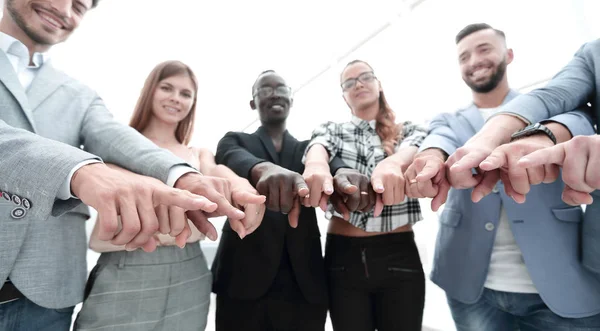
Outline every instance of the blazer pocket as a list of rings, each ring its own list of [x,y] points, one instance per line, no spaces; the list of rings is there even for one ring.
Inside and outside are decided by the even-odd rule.
[[[583,217],[583,212],[580,206],[576,206],[574,207],[560,208],[556,208],[552,209],[552,212],[557,219],[565,222],[569,222],[578,223],[582,221]]]
[[[462,214],[458,211],[451,209],[449,209],[445,208],[439,218],[440,223],[441,223],[446,226],[453,227],[457,227],[460,223],[462,218]]]

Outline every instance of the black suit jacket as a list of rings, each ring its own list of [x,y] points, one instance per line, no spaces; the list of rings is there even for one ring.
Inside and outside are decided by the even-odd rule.
[[[260,297],[267,293],[278,271],[284,249],[288,251],[293,271],[306,300],[311,303],[327,303],[326,277],[316,216],[314,208],[302,207],[297,228],[289,227],[287,215],[267,210],[261,224],[257,230],[241,240],[231,228],[229,222],[225,223],[216,256],[212,266],[213,278],[213,291],[218,294],[225,294],[232,298],[252,300]],[[277,153],[270,137],[261,126],[255,133],[229,132],[219,142],[216,155],[217,163],[225,165],[234,171],[239,176],[250,180],[250,170],[259,163],[267,161],[301,174],[304,170],[302,158],[309,141],[298,141],[286,131],[284,135],[281,156]],[[339,159],[335,158],[330,164],[333,174],[337,169],[347,166]]]

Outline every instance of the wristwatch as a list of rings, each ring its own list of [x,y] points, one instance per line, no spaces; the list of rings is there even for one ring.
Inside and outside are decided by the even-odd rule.
[[[540,133],[544,134],[556,145],[557,141],[552,131],[542,124],[536,123],[528,126],[521,130],[516,132],[511,135],[511,142],[519,139]]]

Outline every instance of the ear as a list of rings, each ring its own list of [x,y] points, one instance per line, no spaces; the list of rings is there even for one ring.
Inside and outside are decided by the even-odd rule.
[[[510,49],[507,49],[507,57],[506,61],[508,65],[509,64],[513,61],[514,57],[514,53],[512,48],[508,48]]]
[[[382,89],[381,82],[378,80],[377,79],[378,84],[378,88],[379,92],[380,92],[384,91]]]
[[[294,99],[292,98],[290,98],[290,108],[293,107],[294,101]]]
[[[249,103],[250,106],[252,110],[256,110],[257,109],[256,104],[253,98]]]

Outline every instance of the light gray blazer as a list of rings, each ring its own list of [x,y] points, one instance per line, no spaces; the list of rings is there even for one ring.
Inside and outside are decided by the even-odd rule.
[[[75,199],[64,201],[56,199],[57,193],[72,168],[81,161],[92,158],[119,165],[132,171],[166,181],[170,167],[184,162],[169,152],[159,148],[132,128],[115,121],[103,102],[95,92],[74,79],[55,69],[49,61],[43,65],[29,88],[25,91],[5,54],[0,52],[0,193],[0,286],[8,277],[24,295],[37,304],[49,308],[62,308],[74,305],[82,301],[86,278],[86,245],[85,222],[89,217],[87,208]]]

